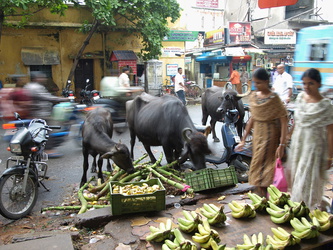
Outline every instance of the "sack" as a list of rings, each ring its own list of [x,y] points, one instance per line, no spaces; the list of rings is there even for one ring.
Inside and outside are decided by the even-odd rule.
[[[280,158],[279,157],[276,161],[275,170],[274,174],[273,185],[277,187],[280,191],[285,192],[288,190],[288,185],[286,177],[285,178],[284,168],[282,164],[282,162]]]

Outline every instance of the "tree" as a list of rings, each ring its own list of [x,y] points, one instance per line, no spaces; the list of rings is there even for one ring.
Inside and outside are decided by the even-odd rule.
[[[89,33],[75,59],[71,70],[69,74],[68,80],[72,80],[76,66],[83,52],[94,32],[99,29],[110,30],[122,29],[135,34],[142,40],[141,56],[146,60],[155,58],[161,54],[161,50],[163,38],[168,35],[169,30],[168,25],[168,21],[175,22],[180,16],[180,7],[176,0],[84,0],[73,0],[78,6],[82,1],[89,8],[95,20],[93,24],[84,26],[88,27]]]
[[[50,10],[51,13],[56,13],[64,16],[64,12],[68,7],[63,0],[1,0],[0,3],[0,44],[1,42],[1,37],[3,25],[10,25],[5,23],[6,19],[9,17],[20,17],[20,21],[17,27],[20,28],[24,26],[28,22],[30,17],[36,13],[46,8]]]

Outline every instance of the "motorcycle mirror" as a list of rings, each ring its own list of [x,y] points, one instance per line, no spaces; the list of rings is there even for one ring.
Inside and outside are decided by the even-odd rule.
[[[86,83],[89,83],[90,80],[88,79],[87,78]]]
[[[16,112],[14,112],[14,115],[16,119],[20,120],[21,119],[20,115]]]

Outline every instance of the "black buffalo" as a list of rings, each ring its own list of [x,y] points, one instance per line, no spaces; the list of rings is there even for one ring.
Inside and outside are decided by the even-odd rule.
[[[98,160],[98,178],[103,179],[102,170],[103,159],[112,159],[115,164],[128,173],[134,172],[134,168],[131,159],[129,150],[126,145],[119,143],[114,142],[111,138],[113,134],[113,123],[110,110],[100,107],[90,111],[87,115],[82,128],[82,139],[83,137],[82,150],[84,159],[83,164],[83,173],[80,186],[84,185],[87,180],[86,172],[87,172],[89,166],[88,161],[88,156],[91,155],[95,158],[98,154],[100,156]],[[109,165],[108,168],[112,168]]]
[[[134,146],[136,137],[142,142],[152,162],[157,162],[151,151],[150,146],[162,146],[167,162],[170,163],[179,158],[179,163],[183,163],[189,158],[192,162],[195,169],[201,169],[205,168],[205,155],[211,152],[208,146],[207,138],[201,133],[197,131],[188,113],[187,109],[177,97],[167,95],[160,97],[156,97],[143,93],[132,101],[127,106],[127,119],[129,127],[131,139],[131,156],[133,157]]]
[[[225,110],[237,109],[239,113],[239,118],[235,125],[237,127],[237,131],[240,137],[242,136],[244,112],[244,106],[241,98],[249,94],[250,92],[250,88],[247,93],[243,94],[238,94],[235,90],[221,88],[221,87],[214,86],[209,88],[203,93],[202,98],[202,125],[206,125],[208,117],[211,117],[210,123],[212,131],[212,135],[215,143],[220,141],[216,135],[215,128],[216,122],[218,121],[222,122],[225,114]]]

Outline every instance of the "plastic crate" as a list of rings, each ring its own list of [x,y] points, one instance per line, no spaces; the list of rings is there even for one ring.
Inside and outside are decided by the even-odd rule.
[[[212,178],[212,172],[213,170],[209,168],[204,169],[200,170],[199,170],[188,173],[185,173],[185,178],[186,184],[190,185],[191,187],[195,192],[209,189],[214,188],[214,184]]]
[[[142,212],[157,211],[165,210],[166,196],[166,192],[164,187],[159,179],[151,179],[144,182],[130,182],[130,184],[141,186],[143,183],[147,183],[150,187],[156,184],[162,188],[152,193],[139,195],[128,195],[116,194],[112,193],[112,185],[117,184],[115,185],[124,186],[129,184],[129,183],[110,182],[109,185],[111,197],[110,199],[112,215],[117,215]]]
[[[233,166],[223,169],[218,169],[216,170],[209,168],[204,169],[195,171],[190,173],[186,173],[185,176],[186,184],[190,185],[194,190],[195,192],[214,188],[226,186],[230,186],[234,185],[238,183],[238,181],[235,170]]]

